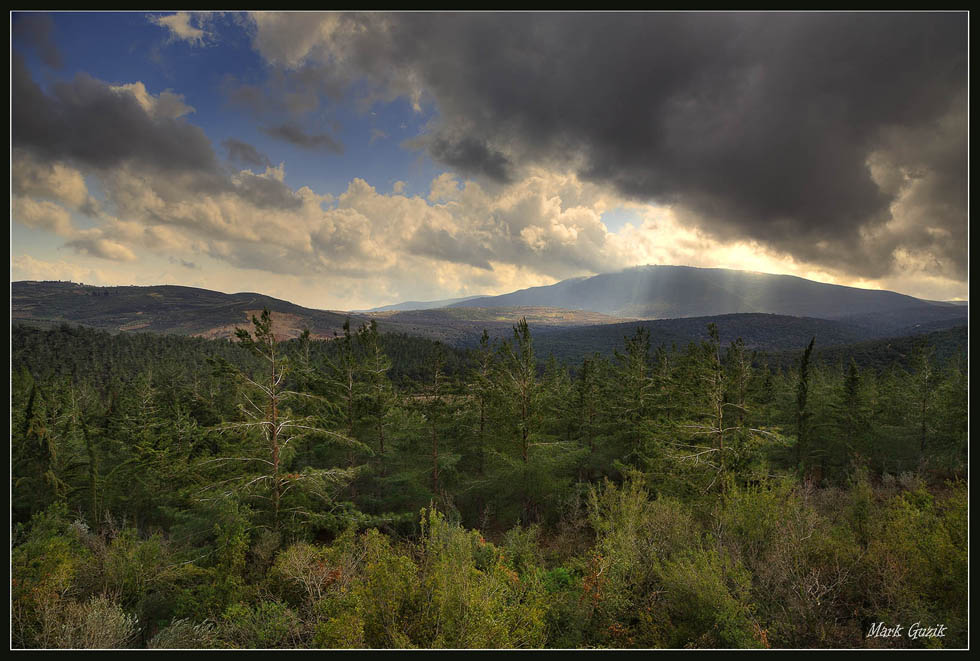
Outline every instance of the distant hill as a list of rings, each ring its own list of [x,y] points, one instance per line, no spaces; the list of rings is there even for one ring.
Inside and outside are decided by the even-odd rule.
[[[775,351],[794,349],[805,346],[813,336],[823,346],[854,343],[876,337],[872,332],[859,326],[832,320],[753,313],[640,321],[572,329],[558,329],[535,337],[535,351],[541,358],[551,354],[561,359],[577,362],[594,351],[610,357],[615,349],[623,350],[624,337],[632,336],[638,327],[646,328],[650,335],[651,349],[663,344],[668,349],[675,346],[682,351],[690,341],[706,340],[708,336],[707,326],[712,323],[717,326],[722,347],[741,337],[749,349]]]
[[[67,282],[52,282],[20,281],[11,283],[11,313],[12,321],[48,327],[62,323],[76,324],[115,332],[143,331],[214,338],[234,336],[235,326],[248,327],[252,314],[259,315],[265,306],[273,311],[274,329],[284,338],[296,337],[307,327],[316,337],[332,337],[334,332],[340,332],[348,314],[306,308],[275,298],[256,293],[227,294],[199,288],[169,285],[149,286],[98,287]]]
[[[820,283],[793,276],[724,269],[677,266],[643,266],[618,272],[561,281],[553,285],[524,289],[507,294],[454,303],[451,307],[545,306],[596,311],[607,315],[651,319],[660,319],[742,313],[764,313],[828,319],[839,319],[852,315],[905,313],[907,320],[909,311],[922,310],[945,318],[966,318],[966,306],[930,302],[890,291],[870,290]]]
[[[854,357],[859,366],[881,368],[893,364],[906,365],[914,347],[921,342],[934,347],[936,364],[942,364],[954,357],[967,354],[967,327],[963,324],[938,330],[924,326],[892,330],[883,327],[875,329],[839,321],[764,314],[735,314],[707,317],[639,321],[581,328],[557,329],[534,336],[535,353],[541,361],[551,355],[573,366],[595,352],[611,358],[616,350],[623,351],[626,338],[633,336],[638,326],[646,328],[650,335],[651,350],[661,345],[683,351],[689,343],[708,340],[707,324],[714,323],[718,328],[722,348],[726,349],[732,341],[742,338],[747,348],[765,357],[771,366],[791,367],[797,364],[801,353],[811,338],[815,339],[815,360],[830,364]]]
[[[936,305],[928,307],[919,306],[886,311],[855,314],[840,317],[839,320],[867,329],[878,337],[911,335],[961,326],[968,322],[968,308],[965,304],[961,306],[946,306]]]
[[[443,308],[458,303],[470,301],[485,297],[480,294],[475,296],[464,297],[423,302],[421,301],[409,301],[377,307],[366,310],[357,310],[351,312],[369,312],[405,311],[424,310]]]
[[[380,328],[396,327],[402,332],[419,335],[460,346],[475,345],[485,329],[491,338],[511,338],[513,327],[524,317],[535,336],[563,329],[590,327],[598,325],[624,323],[624,319],[593,312],[550,307],[528,307],[501,307],[487,308],[473,307],[457,308],[451,307],[435,309],[368,313],[368,316],[378,319]]]
[[[411,334],[460,346],[475,343],[485,327],[494,337],[510,336],[513,326],[525,316],[537,334],[554,328],[622,322],[621,318],[590,312],[545,307],[511,308],[445,308],[425,310],[376,312],[365,314],[310,309],[279,299],[255,293],[227,294],[199,288],[167,285],[140,287],[98,287],[66,282],[11,282],[11,315],[13,321],[43,327],[69,323],[116,332],[152,332],[214,338],[233,337],[236,327],[248,327],[251,317],[267,307],[272,313],[275,332],[283,339],[295,338],[307,327],[314,337],[329,338],[342,332],[343,323],[350,317],[352,329],[375,318],[382,332]]]
[[[899,294],[825,285],[796,278],[710,269],[686,269],[682,267],[650,267],[590,278],[583,278],[503,296],[478,298],[437,309],[380,311],[359,314],[311,309],[258,293],[227,294],[198,288],[168,285],[141,287],[98,287],[66,282],[11,282],[11,321],[47,328],[65,323],[118,332],[155,332],[211,338],[233,337],[235,327],[248,327],[252,315],[266,307],[273,312],[274,327],[282,339],[296,337],[307,327],[315,337],[331,338],[349,317],[353,328],[376,318],[381,332],[411,334],[463,348],[475,346],[484,328],[495,338],[510,338],[513,326],[524,316],[531,327],[538,357],[551,355],[575,362],[595,351],[610,355],[639,324],[650,330],[652,344],[679,345],[705,338],[707,323],[717,323],[724,344],[742,336],[750,348],[769,351],[796,350],[816,335],[818,346],[827,347],[883,338],[916,335],[966,325],[968,306],[926,302]],[[750,312],[702,315],[679,315],[675,318],[631,321],[583,306],[570,310],[572,297],[582,301],[606,287],[609,309],[631,309],[619,305],[626,300],[640,300],[639,289],[663,275],[680,288],[691,282],[700,283],[701,302],[725,299],[710,284],[727,279],[727,291],[743,293],[742,301],[759,299],[761,289],[769,288],[770,299],[788,307],[791,289],[801,298],[794,309],[821,307],[825,316]],[[566,305],[503,305],[512,300],[527,301],[552,297]],[[681,299],[661,282],[653,290],[664,301]],[[560,292],[556,297],[528,293],[540,290]],[[833,300],[840,302],[839,308],[830,307]],[[686,309],[698,307],[692,301]]]
[[[858,367],[881,370],[893,367],[912,369],[912,360],[918,347],[924,345],[932,349],[931,359],[934,365],[941,367],[963,360],[959,367],[966,369],[965,359],[967,351],[968,330],[965,325],[944,330],[900,337],[892,337],[836,346],[825,346],[815,345],[813,361],[828,365],[845,365],[853,358]],[[770,366],[785,369],[798,368],[802,350],[771,351],[756,357],[758,362],[764,361]]]

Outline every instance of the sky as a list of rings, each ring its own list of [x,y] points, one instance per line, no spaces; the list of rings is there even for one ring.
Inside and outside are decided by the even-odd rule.
[[[318,309],[350,310],[398,302],[501,293],[644,264],[673,264],[790,274],[829,283],[888,289],[936,301],[968,298],[968,15],[963,12],[931,13],[14,13],[11,17],[11,280],[69,280],[97,285],[179,284],[228,292],[255,291]]]

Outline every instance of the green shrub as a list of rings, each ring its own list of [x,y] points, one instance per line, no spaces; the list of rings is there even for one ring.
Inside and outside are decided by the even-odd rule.
[[[582,605],[582,579],[564,567],[557,567],[543,574],[542,584],[547,594],[547,610],[545,616],[547,635],[547,646],[559,648],[577,648],[584,644],[585,629],[588,621],[587,609]]]
[[[138,631],[136,616],[126,614],[120,606],[106,597],[101,596],[84,603],[68,602],[60,612],[58,618],[50,623],[54,630],[45,633],[50,647],[73,649],[105,649],[130,647]]]
[[[666,609],[672,625],[672,646],[681,647],[745,648],[764,646],[761,631],[753,620],[749,598],[750,576],[742,567],[727,565],[715,551],[693,551],[665,563],[662,569],[663,588],[666,594]]]
[[[422,600],[429,620],[428,625],[435,634],[427,646],[471,648],[497,648],[530,647],[542,645],[546,634],[544,618],[546,594],[540,580],[540,570],[535,563],[538,553],[536,542],[537,528],[516,528],[508,534],[504,553],[496,553],[497,561],[483,570],[477,569],[476,560],[488,545],[476,531],[467,531],[457,524],[449,523],[438,511],[423,512],[422,573],[421,582]]]
[[[298,606],[311,606],[324,597],[331,585],[339,578],[341,571],[330,562],[331,555],[328,549],[301,542],[293,545],[279,553],[269,573],[269,582],[273,589],[289,603]]]
[[[259,648],[273,649],[297,646],[301,642],[302,624],[298,616],[283,603],[268,601],[264,601],[254,606],[239,604],[232,605],[225,612],[221,620],[219,630],[221,640],[227,646],[246,649]]]
[[[556,567],[544,574],[542,581],[547,592],[552,594],[573,589],[579,583],[569,570],[563,567]]]
[[[419,581],[417,568],[410,558],[394,551],[387,538],[373,528],[360,538],[364,551],[363,567],[361,577],[354,587],[354,592],[364,624],[365,645],[374,648],[395,647],[404,648],[416,646],[412,643],[417,613],[415,601]]]
[[[656,647],[665,644],[661,627],[648,616],[658,602],[663,588],[659,568],[663,562],[700,543],[700,529],[689,513],[689,507],[666,496],[651,501],[642,475],[634,472],[620,488],[607,481],[601,490],[592,488],[589,498],[589,522],[596,534],[596,541],[583,581],[583,602],[589,611],[591,635],[599,645]]]
[[[12,647],[54,647],[56,642],[51,637],[60,625],[59,618],[68,598],[78,594],[79,573],[90,559],[91,554],[80,541],[78,529],[72,527],[64,504],[56,504],[35,515],[27,526],[19,526],[15,534],[16,545],[11,550],[11,641]]]
[[[348,612],[330,618],[316,625],[313,642],[314,647],[335,649],[344,648],[365,648],[364,629],[364,622],[356,613]]]
[[[186,619],[178,619],[174,618],[169,625],[162,629],[148,641],[147,647],[151,649],[207,649],[217,646],[218,637],[215,625],[208,621],[196,624]]]

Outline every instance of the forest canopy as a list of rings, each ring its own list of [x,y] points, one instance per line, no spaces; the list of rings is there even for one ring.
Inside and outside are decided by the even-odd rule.
[[[964,647],[967,640],[967,357],[911,342],[898,363],[864,359],[802,345],[792,358],[754,354],[739,340],[722,347],[715,328],[685,347],[652,346],[645,328],[622,338],[611,358],[596,353],[572,365],[538,354],[528,324],[520,322],[507,342],[484,338],[471,350],[348,323],[333,340],[275,338],[267,311],[232,341],[148,334],[113,334],[65,325],[49,330],[13,325],[11,390],[12,646],[22,648],[219,648]],[[945,626],[944,636],[888,638],[868,635],[877,622]]]

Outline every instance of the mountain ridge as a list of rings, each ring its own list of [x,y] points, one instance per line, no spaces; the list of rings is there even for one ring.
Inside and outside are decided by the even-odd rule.
[[[965,320],[953,319],[921,325],[870,325],[844,321],[763,313],[737,313],[724,315],[636,321],[578,328],[556,329],[535,335],[535,350],[542,356],[553,354],[557,358],[577,362],[595,352],[612,358],[614,348],[624,347],[624,338],[632,336],[639,327],[648,331],[651,347],[661,346],[683,349],[689,343],[708,339],[708,324],[714,324],[717,328],[721,345],[726,348],[731,341],[741,338],[747,349],[754,351],[777,352],[802,350],[812,337],[819,347],[845,346],[899,337],[908,337],[965,327]]]
[[[458,301],[444,308],[392,309],[369,312],[317,310],[255,292],[226,293],[180,285],[102,287],[62,281],[19,281],[11,283],[11,320],[39,325],[72,323],[119,332],[145,331],[211,337],[234,337],[236,327],[247,327],[252,316],[267,306],[273,313],[275,331],[285,339],[297,336],[307,327],[315,338],[329,338],[340,333],[348,318],[353,326],[376,319],[381,331],[421,336],[459,346],[472,345],[486,328],[492,337],[509,338],[513,326],[524,316],[537,336],[551,336],[547,343],[567,348],[574,353],[620,339],[615,336],[632,325],[661,321],[672,322],[656,325],[666,341],[700,336],[702,329],[690,327],[732,315],[747,340],[753,336],[774,338],[780,327],[796,340],[813,328],[835,343],[940,330],[968,322],[969,305],[927,301],[890,291],[868,290],[814,282],[799,277],[697,267],[647,266],[594,276],[579,277],[501,295],[428,302]],[[679,335],[668,329],[684,329]]]
[[[889,312],[900,309],[939,307],[956,310],[961,307],[927,301],[889,290],[872,290],[818,282],[795,276],[726,269],[660,265],[650,265],[582,278],[564,280],[552,285],[533,287],[479,299],[479,307],[538,305],[589,310],[607,315],[651,319],[690,317],[740,313],[766,313],[823,318],[840,318],[853,314]],[[461,301],[449,307],[477,306],[477,302]]]
[[[407,301],[375,307],[367,309],[353,310],[350,312],[357,313],[370,313],[400,311],[411,311],[443,308],[455,304],[485,297],[486,294],[429,301]]]
[[[208,337],[234,337],[235,327],[247,327],[252,315],[267,307],[275,310],[274,329],[284,337],[296,337],[307,327],[315,337],[330,337],[341,330],[348,317],[347,313],[313,309],[255,292],[242,292],[231,294],[200,288],[176,285],[126,286],[106,287],[59,281],[11,281],[11,321],[47,325],[61,323],[72,323],[116,332],[141,331]]]
[[[478,337],[486,327],[494,337],[506,336],[523,316],[539,331],[552,328],[623,322],[627,319],[542,306],[508,309],[450,308],[362,313],[313,309],[255,292],[226,293],[179,285],[163,285],[106,287],[59,281],[19,281],[11,283],[11,320],[45,327],[62,323],[76,324],[116,332],[157,332],[213,338],[233,338],[237,327],[248,327],[252,316],[267,308],[272,312],[274,332],[284,339],[295,338],[307,327],[314,338],[329,338],[341,333],[345,322],[349,319],[352,327],[376,320],[381,331],[421,336],[450,343],[461,343],[472,336]]]

